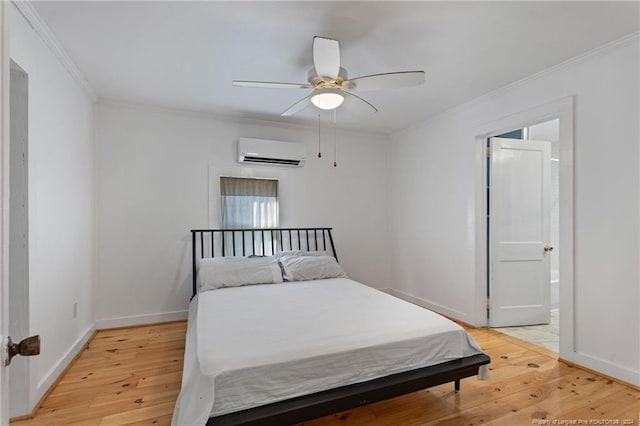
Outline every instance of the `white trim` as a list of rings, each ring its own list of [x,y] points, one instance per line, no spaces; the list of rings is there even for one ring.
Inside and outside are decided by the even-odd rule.
[[[591,356],[577,351],[574,355],[574,359],[570,361],[579,366],[583,366],[590,369],[621,380],[636,386],[640,386],[640,372],[627,367],[622,366],[600,358]]]
[[[69,349],[48,372],[44,375],[42,379],[38,382],[36,392],[29,404],[32,410],[45,394],[56,382],[73,360],[80,352],[92,336],[95,330],[95,326],[92,324],[79,336]]]
[[[222,227],[222,216],[220,199],[220,177],[229,176],[234,177],[277,180],[279,183],[278,191],[280,194],[286,192],[286,177],[287,169],[280,167],[275,167],[268,165],[254,165],[251,167],[238,163],[234,166],[225,166],[219,167],[213,164],[209,164],[208,169],[208,223],[210,229]],[[282,208],[278,206],[278,223],[283,223]]]
[[[448,115],[463,111],[475,105],[500,96],[528,83],[534,80],[540,79],[577,63],[591,59],[597,56],[619,48],[623,48],[636,42],[640,39],[640,31],[628,35],[600,46],[533,74],[527,76],[521,79],[491,91],[465,102],[436,113],[417,123],[408,126],[391,134],[401,134],[412,131]]]
[[[130,316],[98,320],[97,319],[95,328],[98,330],[121,327],[134,326],[173,321],[186,320],[188,315],[188,310],[178,311]]]
[[[463,312],[437,303],[418,297],[414,296],[392,288],[382,290],[385,292],[393,296],[397,297],[406,301],[430,310],[465,322],[469,322],[468,319],[469,315]]]
[[[560,279],[563,284],[560,289],[560,309],[562,313],[560,320],[560,357],[574,363],[577,346],[575,328],[576,321],[574,279],[574,206],[575,202],[574,185],[574,100],[572,95],[540,105],[531,108],[476,127],[474,131],[477,154],[476,169],[475,250],[476,254],[475,303],[474,324],[486,324],[486,243],[487,239],[485,222],[486,200],[485,194],[486,182],[486,168],[487,158],[484,152],[486,138],[553,119],[559,119],[560,163],[560,242],[562,249],[560,256]]]
[[[86,78],[43,20],[29,0],[12,0],[12,3],[42,40],[82,90],[94,101],[97,99],[95,92]]]

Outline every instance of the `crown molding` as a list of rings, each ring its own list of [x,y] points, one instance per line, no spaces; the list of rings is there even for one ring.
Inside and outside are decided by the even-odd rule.
[[[310,131],[317,133],[318,129],[317,121],[307,121],[279,120],[264,118],[259,118],[215,111],[196,110],[153,104],[148,104],[110,98],[99,97],[95,101],[95,105],[116,108],[125,108],[144,111],[180,115],[185,117],[214,120],[219,122],[272,127],[283,129]],[[337,126],[338,131],[343,134],[354,134],[381,139],[389,138],[389,134],[371,131],[348,128]]]
[[[43,41],[57,59],[83,91],[94,101],[98,98],[88,81],[51,31],[29,0],[12,0],[12,3],[17,9],[36,33]]]
[[[455,113],[460,112],[475,105],[499,96],[516,88],[524,85],[531,81],[537,80],[558,71],[606,53],[640,41],[640,32],[638,31],[618,39],[614,40],[592,49],[554,65],[484,94],[463,103],[434,114],[401,130],[395,132],[390,136],[395,136],[408,133]]]

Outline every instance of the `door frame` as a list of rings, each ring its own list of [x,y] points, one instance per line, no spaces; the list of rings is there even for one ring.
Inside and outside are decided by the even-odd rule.
[[[560,151],[559,174],[560,197],[559,210],[560,217],[559,244],[561,248],[559,255],[560,279],[560,317],[559,330],[560,336],[559,357],[573,362],[576,349],[575,320],[574,265],[574,96],[568,96],[503,117],[475,128],[476,164],[475,213],[475,259],[476,263],[475,290],[475,323],[487,325],[487,246],[486,211],[487,207],[486,192],[487,181],[486,176],[487,164],[486,139],[512,131],[559,118],[559,143]]]

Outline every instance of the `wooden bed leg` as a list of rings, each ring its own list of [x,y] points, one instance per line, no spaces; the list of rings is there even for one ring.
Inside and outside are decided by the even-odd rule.
[[[459,380],[455,380],[454,384],[455,390],[456,393],[460,391],[460,380],[458,379]]]

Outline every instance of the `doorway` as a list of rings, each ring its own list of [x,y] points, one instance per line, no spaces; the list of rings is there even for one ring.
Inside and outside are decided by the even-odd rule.
[[[491,137],[540,123],[559,119],[559,147],[560,151],[559,162],[559,243],[562,249],[559,253],[559,308],[562,313],[559,319],[559,358],[571,362],[577,362],[581,357],[576,350],[577,346],[575,328],[576,322],[574,272],[574,190],[574,96],[567,96],[509,114],[478,126],[474,130],[476,151],[476,185],[474,209],[473,214],[476,269],[475,281],[476,285],[474,317],[474,323],[490,326],[487,316],[487,253],[486,178],[487,169],[486,140]]]
[[[487,152],[491,152],[487,164],[487,295],[490,302],[487,307],[489,325],[504,333],[559,353],[559,312],[560,196],[559,161],[560,149],[559,120],[555,119],[519,129],[487,139]]]
[[[15,340],[19,340],[29,335],[29,280],[28,237],[29,233],[28,214],[28,74],[12,60],[10,64],[9,107],[9,148],[8,165],[5,159],[5,166],[8,166],[8,180],[4,184],[8,186],[9,198],[9,208],[8,223],[3,226],[8,227],[8,276],[9,280],[8,291],[9,300],[8,319],[8,334]],[[9,398],[9,416],[13,418],[29,414],[31,410],[32,385],[30,372],[31,362],[28,357],[17,357],[12,360],[11,367],[8,371],[8,380],[11,391]]]

